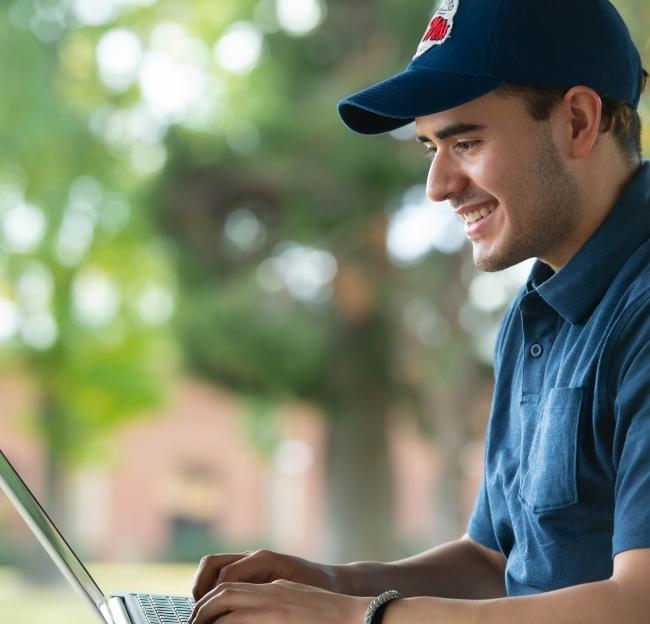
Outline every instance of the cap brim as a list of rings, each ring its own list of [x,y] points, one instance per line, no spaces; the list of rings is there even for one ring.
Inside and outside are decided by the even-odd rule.
[[[486,94],[503,84],[503,80],[456,74],[420,67],[409,67],[403,72],[345,98],[338,103],[338,112],[345,125],[356,132],[367,135],[384,133],[397,129],[413,121],[415,117],[424,116],[453,108]]]

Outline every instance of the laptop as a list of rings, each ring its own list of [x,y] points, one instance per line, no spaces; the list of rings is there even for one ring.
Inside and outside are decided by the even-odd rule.
[[[99,624],[187,624],[195,602],[190,597],[158,594],[127,592],[116,593],[110,596],[105,595],[73,550],[2,451],[0,449],[0,486],[63,575],[91,609]]]

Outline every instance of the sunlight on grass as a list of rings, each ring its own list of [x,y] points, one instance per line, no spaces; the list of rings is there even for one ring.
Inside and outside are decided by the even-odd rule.
[[[102,590],[106,593],[122,590],[141,591],[155,593],[164,593],[185,595],[190,593],[193,577],[197,566],[184,564],[120,564],[102,563],[89,565],[89,570]]]

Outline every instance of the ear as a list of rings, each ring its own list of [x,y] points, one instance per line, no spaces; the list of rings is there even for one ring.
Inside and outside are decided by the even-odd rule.
[[[583,159],[590,155],[600,134],[602,111],[602,102],[600,96],[589,87],[577,86],[570,89],[565,95],[563,101],[567,132],[568,136],[564,135],[568,142],[567,146],[571,157],[577,159]]]

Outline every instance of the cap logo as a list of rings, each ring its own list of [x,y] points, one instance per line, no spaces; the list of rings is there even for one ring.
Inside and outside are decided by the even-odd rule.
[[[461,0],[443,0],[430,22],[417,50],[414,59],[422,55],[434,46],[443,44],[450,36],[453,28],[454,20],[460,1]]]

